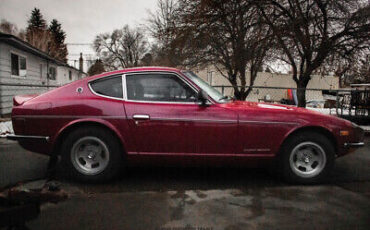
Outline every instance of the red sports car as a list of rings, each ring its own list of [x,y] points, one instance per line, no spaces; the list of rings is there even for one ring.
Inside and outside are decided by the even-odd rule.
[[[192,72],[169,68],[149,67],[120,70],[82,79],[40,95],[15,96],[12,118],[15,134],[7,138],[17,139],[24,148],[31,151],[55,156],[60,154],[65,168],[74,178],[86,181],[100,181],[109,179],[115,176],[124,164],[143,164],[148,161],[163,164],[226,164],[261,165],[265,163],[276,165],[284,179],[290,182],[301,183],[313,183],[321,181],[332,168],[335,158],[347,154],[352,149],[363,145],[364,131],[353,123],[336,117],[290,106],[242,101],[237,101],[224,96]]]

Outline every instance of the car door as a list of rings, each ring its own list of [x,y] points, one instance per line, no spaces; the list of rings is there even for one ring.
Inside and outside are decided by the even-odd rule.
[[[208,155],[227,154],[231,154],[236,153],[240,145],[237,131],[238,129],[237,113],[233,111],[222,106],[222,104],[212,103],[206,106],[198,106],[194,113],[193,128],[194,132],[193,139],[196,149],[196,153],[204,154]]]
[[[225,119],[226,114],[222,113],[224,109],[215,106],[201,107],[197,101],[197,90],[193,85],[180,75],[174,73],[164,72],[151,72],[145,73],[126,74],[124,77],[126,86],[125,99],[124,105],[131,133],[134,137],[136,145],[136,152],[143,154],[186,154],[227,152],[228,140],[227,136],[231,133],[231,129],[236,129],[236,116],[233,121]]]

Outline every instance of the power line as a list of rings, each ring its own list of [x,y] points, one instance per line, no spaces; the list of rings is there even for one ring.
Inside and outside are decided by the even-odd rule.
[[[66,45],[80,46],[84,46],[89,45],[90,46],[94,44],[92,43],[66,43]]]
[[[87,53],[88,54],[84,53],[81,55],[86,56],[95,56],[95,54]],[[74,56],[80,56],[80,54],[78,53],[72,53],[67,55]]]
[[[83,60],[83,62],[93,62],[97,60],[95,59],[90,59],[86,60]],[[68,61],[80,62],[79,61],[79,59],[68,59]]]

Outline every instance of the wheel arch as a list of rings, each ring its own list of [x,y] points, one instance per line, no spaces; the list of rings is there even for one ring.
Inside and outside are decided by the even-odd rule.
[[[305,127],[300,127],[288,133],[282,142],[279,148],[278,155],[280,154],[281,150],[285,144],[291,137],[300,133],[307,132],[313,132],[321,134],[328,138],[328,140],[332,143],[336,153],[338,150],[337,140],[332,132],[326,128],[321,126],[303,126]]]
[[[78,120],[67,124],[59,131],[55,138],[53,148],[53,154],[60,155],[59,149],[60,150],[64,139],[73,131],[80,128],[88,126],[92,126],[102,128],[109,131],[113,136],[115,136],[121,147],[123,152],[126,153],[126,150],[124,140],[122,136],[119,132],[113,125],[106,121],[94,120]]]

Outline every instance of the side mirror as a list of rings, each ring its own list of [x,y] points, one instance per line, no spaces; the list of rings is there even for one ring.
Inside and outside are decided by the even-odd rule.
[[[198,101],[199,101],[201,106],[207,106],[208,96],[208,95],[204,90],[200,89],[198,93]]]

